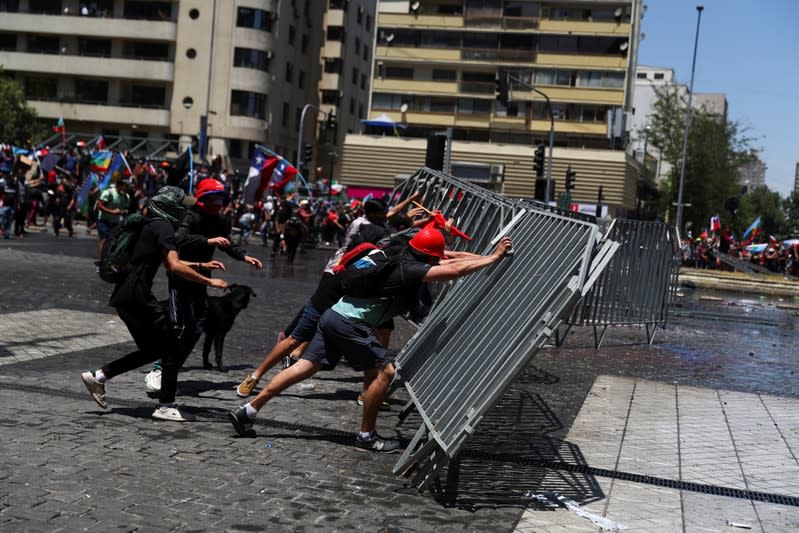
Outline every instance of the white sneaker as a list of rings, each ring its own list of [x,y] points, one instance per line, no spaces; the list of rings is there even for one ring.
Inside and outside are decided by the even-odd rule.
[[[161,390],[162,371],[159,369],[150,371],[145,377],[145,381],[146,387],[148,391],[157,392]]]
[[[185,411],[181,412],[176,404],[166,404],[162,405],[159,405],[155,410],[152,415],[153,418],[166,421],[187,422],[194,421],[195,417]]]

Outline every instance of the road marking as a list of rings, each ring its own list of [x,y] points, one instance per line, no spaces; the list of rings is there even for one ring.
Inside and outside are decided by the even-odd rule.
[[[32,311],[0,314],[0,366],[10,364],[128,342],[132,340],[124,324],[116,315],[55,308]]]

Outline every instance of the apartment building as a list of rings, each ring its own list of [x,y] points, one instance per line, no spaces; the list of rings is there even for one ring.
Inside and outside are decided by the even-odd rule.
[[[300,141],[316,143],[318,113],[309,113],[303,139],[297,139],[302,108],[308,104],[335,113],[345,132],[361,117],[355,116],[367,100],[368,76],[372,51],[368,28],[374,21],[374,0],[326,2],[291,0],[0,0],[0,65],[23,86],[27,99],[47,124],[63,116],[68,132],[147,139],[165,139],[197,144],[202,125],[206,126],[208,155],[229,156],[236,167],[246,169],[254,143],[266,144],[295,162]],[[336,90],[336,98],[331,99],[328,90]]]
[[[384,114],[400,126],[405,139],[424,139],[430,134],[451,128],[452,156],[465,166],[483,165],[493,177],[492,189],[511,196],[533,196],[532,160],[536,144],[549,142],[550,106],[554,132],[553,179],[562,183],[568,164],[579,167],[574,195],[587,201],[596,201],[600,184],[606,201],[625,211],[634,205],[635,184],[627,181],[638,173],[627,169],[636,162],[623,151],[625,122],[631,111],[641,6],[640,0],[601,1],[449,0],[381,0],[378,5],[372,87],[368,117],[374,119]],[[345,141],[341,181],[354,187],[370,186],[388,188],[408,170],[408,162],[424,162],[424,149],[416,150],[417,143],[400,140],[391,131],[367,141],[350,134]],[[511,74],[511,100],[506,104],[496,99],[496,79],[499,72]],[[369,162],[373,168],[386,168],[386,174],[359,166],[358,161]]]

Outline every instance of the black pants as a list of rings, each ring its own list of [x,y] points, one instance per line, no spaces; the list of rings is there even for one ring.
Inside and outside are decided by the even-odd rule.
[[[297,250],[301,242],[301,237],[290,237],[286,236],[285,239],[287,254],[287,259],[289,263],[293,263],[296,255]]]
[[[71,237],[73,233],[72,218],[72,212],[64,207],[55,206],[52,222],[55,235],[58,235],[61,228],[63,218],[63,225],[67,230]]]
[[[178,372],[201,335],[207,304],[206,288],[198,285],[198,290],[194,288],[187,290],[171,287],[169,300],[166,305],[159,303],[151,296],[141,301],[117,307],[117,313],[129,329],[138,349],[102,367],[103,373],[110,378],[154,362],[158,359],[162,359],[162,378],[159,403],[174,403],[176,394]]]

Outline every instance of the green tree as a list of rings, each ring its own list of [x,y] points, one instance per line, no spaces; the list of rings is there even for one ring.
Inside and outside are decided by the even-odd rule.
[[[799,191],[792,191],[790,195],[785,199],[783,201],[783,208],[785,215],[785,222],[782,233],[786,237],[799,237]]]
[[[18,144],[24,144],[31,140],[39,140],[43,135],[43,128],[36,123],[37,115],[36,110],[28,105],[25,99],[23,90],[15,80],[5,75],[0,65],[0,138],[4,142],[12,142]]]
[[[760,217],[762,224],[761,236],[759,240],[764,241],[771,235],[779,239],[783,236],[785,224],[785,214],[783,210],[783,201],[778,192],[773,192],[765,187],[758,187],[741,197],[741,203],[733,229],[739,237],[756,218]]]
[[[724,204],[731,197],[739,195],[738,168],[745,162],[752,160],[754,153],[750,146],[751,139],[745,137],[739,124],[701,108],[693,110],[689,131],[683,195],[683,204],[692,204],[683,208],[683,217],[686,228],[691,226],[697,233],[708,226],[711,215],[720,214],[723,225],[732,222]],[[660,184],[662,191],[661,213],[667,220],[674,221],[674,205],[677,201],[687,102],[675,86],[656,89],[657,97],[649,123],[648,139],[650,144],[661,150],[663,161],[671,165],[671,174]]]

